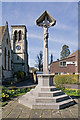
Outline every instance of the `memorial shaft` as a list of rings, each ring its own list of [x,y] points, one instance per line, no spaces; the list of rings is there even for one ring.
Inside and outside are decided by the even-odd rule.
[[[43,53],[44,51],[43,56],[43,72],[44,74],[48,74],[49,73],[48,68],[48,27],[44,27],[44,48]]]
[[[44,42],[43,55],[43,74],[49,74],[48,67],[48,28],[50,28],[50,27],[55,25],[56,21],[46,10],[37,20],[36,22],[38,26],[39,26],[43,28],[44,28]]]

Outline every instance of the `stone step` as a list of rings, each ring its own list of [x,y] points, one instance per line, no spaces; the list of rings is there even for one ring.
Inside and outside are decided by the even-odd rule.
[[[52,86],[48,87],[45,87],[41,88],[41,91],[53,91],[60,90],[58,89],[54,86],[50,87]]]
[[[57,90],[59,91],[54,91],[46,92],[42,92],[38,93],[38,96],[41,97],[49,97],[58,96],[64,94],[61,90]]]
[[[50,103],[54,102],[54,103],[63,101],[69,99],[69,95],[68,97],[65,93],[65,95],[61,95],[56,97],[38,97],[36,100],[37,103]]]
[[[64,94],[65,95],[61,95],[53,98],[57,99],[56,100],[56,102],[60,102],[66,100],[71,99],[68,95]]]
[[[32,109],[61,109],[74,104],[74,102],[71,98],[70,100],[66,100],[62,102],[58,103],[35,103],[32,107]]]
[[[33,109],[59,109],[59,105],[55,103],[37,103],[33,105],[32,108]]]
[[[75,101],[72,99],[68,99],[70,100],[64,100],[66,101],[59,102],[59,109],[62,109],[70,106],[75,104]]]

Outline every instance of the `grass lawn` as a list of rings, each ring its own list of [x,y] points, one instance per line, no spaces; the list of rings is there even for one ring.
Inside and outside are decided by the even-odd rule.
[[[3,107],[9,103],[7,102],[2,102],[0,105],[0,107]]]
[[[19,96],[26,94],[27,93],[18,93],[20,94],[15,94],[14,97]]]

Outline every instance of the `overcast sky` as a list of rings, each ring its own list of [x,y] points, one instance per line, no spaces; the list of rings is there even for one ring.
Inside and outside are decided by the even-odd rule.
[[[27,37],[28,43],[28,47],[29,61],[29,65],[31,66],[35,66],[35,63],[36,57],[39,52],[39,51],[43,51],[43,28],[39,27],[36,25],[36,21],[42,13],[46,10],[56,19],[56,25],[50,28],[49,29],[49,41],[48,39],[49,47],[49,60],[51,52],[53,55],[53,59],[54,61],[60,58],[60,54],[62,47],[64,44],[68,45],[71,52],[71,53],[75,52],[78,48],[78,3],[76,2],[37,2],[20,2],[5,2],[3,3],[2,4],[2,24],[5,25],[6,21],[8,21],[10,34],[11,34],[11,25],[22,25],[22,24],[26,25],[28,32],[28,39]]]

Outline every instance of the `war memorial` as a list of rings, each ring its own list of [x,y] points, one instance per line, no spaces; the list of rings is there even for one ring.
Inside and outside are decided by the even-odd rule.
[[[50,74],[49,75],[48,66],[48,39],[49,35],[48,33],[48,29],[56,24],[56,20],[46,11],[36,20],[36,24],[44,29],[44,41],[43,56],[43,74],[39,74],[38,77],[38,85],[33,89],[32,90],[21,97],[18,102],[32,109],[59,109],[64,108],[66,107],[74,104],[74,100],[69,96],[64,93],[60,90],[55,87],[53,83],[54,77],[54,75]]]

